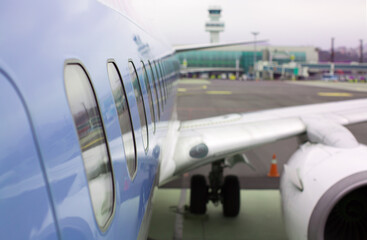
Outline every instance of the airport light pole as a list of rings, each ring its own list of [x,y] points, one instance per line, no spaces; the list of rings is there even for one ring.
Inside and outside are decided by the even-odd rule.
[[[258,32],[251,32],[254,36],[254,48],[253,63],[253,72],[255,80],[257,78],[256,73],[256,67],[255,69],[256,61],[256,36],[260,33]]]
[[[330,62],[333,63],[334,61],[334,42],[335,38],[333,36],[331,39],[331,49]]]
[[[363,39],[360,39],[360,63],[363,63],[364,59],[363,58]]]

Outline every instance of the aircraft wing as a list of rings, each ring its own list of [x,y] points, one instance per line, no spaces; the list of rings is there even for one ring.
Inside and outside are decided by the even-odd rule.
[[[188,45],[178,46],[174,47],[175,52],[179,53],[180,52],[196,50],[199,50],[213,48],[230,46],[243,45],[250,45],[255,43],[255,41],[243,41],[239,42],[223,43],[216,43],[204,44]],[[266,40],[260,40],[256,41],[256,44],[266,43],[268,41]]]
[[[160,176],[160,185],[170,181],[173,177],[178,176],[190,170],[215,161],[221,159],[232,156],[254,147],[279,140],[307,133],[309,141],[329,141],[333,139],[330,135],[344,134],[342,138],[355,138],[350,134],[345,134],[347,130],[341,125],[352,124],[367,121],[367,99],[355,100],[290,107],[247,113],[227,115],[204,119],[181,122],[177,122],[172,126],[175,133],[171,136],[172,150],[169,156],[163,158]],[[333,144],[338,144],[336,139]],[[324,132],[326,128],[331,130]],[[325,138],[326,133],[329,137]]]

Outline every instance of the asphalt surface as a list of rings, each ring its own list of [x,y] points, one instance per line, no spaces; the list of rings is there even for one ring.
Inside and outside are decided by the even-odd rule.
[[[340,84],[327,84],[317,82],[304,85],[293,82],[275,81],[242,81],[220,80],[193,80],[180,80],[177,99],[177,107],[178,119],[182,121],[204,118],[239,112],[247,112],[292,106],[345,100],[363,98],[367,97],[367,91],[351,91],[353,84],[346,84],[345,89],[340,89]],[[256,169],[254,170],[245,165],[240,164],[231,169],[225,169],[224,174],[233,174],[239,177],[242,189],[277,189],[279,185],[279,179],[267,177],[272,156],[276,154],[278,161],[278,169],[281,174],[283,169],[283,165],[291,156],[296,150],[300,143],[300,139],[296,137],[265,145],[244,153]],[[192,171],[185,177],[176,180],[163,186],[169,188],[189,188],[190,184],[190,175],[199,174],[208,175],[212,166],[208,165]],[[365,123],[348,127],[361,143],[367,144],[367,124]],[[367,89],[367,85],[358,85],[358,89]]]
[[[236,239],[247,240],[287,239],[280,205],[281,201],[280,193],[278,189],[279,179],[266,177],[270,164],[271,158],[274,153],[278,156],[278,166],[281,173],[282,167],[299,145],[299,138],[292,138],[256,148],[245,153],[256,168],[256,172],[243,165],[238,165],[231,169],[225,169],[225,174],[234,174],[239,177],[241,185],[241,209],[239,215],[235,218],[227,218],[223,217],[221,205],[216,206],[211,203],[207,204],[207,214],[200,216],[193,216],[181,206],[189,204],[190,190],[189,191],[190,176],[197,174],[203,174],[207,176],[210,170],[210,166],[206,166],[190,172],[181,178],[168,184],[164,188],[156,189],[153,207],[153,211],[149,235],[149,239],[160,240],[166,239],[209,240]],[[367,85],[360,85],[356,91],[351,91],[356,85],[341,89],[332,84],[325,87],[325,83],[307,83],[306,86],[292,82],[267,81],[251,82],[241,82],[226,80],[213,80],[209,81],[195,80],[185,80],[179,82],[179,93],[177,97],[178,118],[183,121],[239,112],[248,112],[267,109],[307,104],[362,98],[367,98]],[[367,144],[367,123],[348,127],[361,143]]]

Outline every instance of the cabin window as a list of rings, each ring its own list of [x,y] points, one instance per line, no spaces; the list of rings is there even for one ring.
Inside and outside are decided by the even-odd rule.
[[[171,92],[171,66],[170,62],[171,64],[170,60],[167,60],[166,65],[165,63],[165,67],[167,74],[167,80],[168,78],[167,82],[169,83],[167,85],[168,91],[169,96]]]
[[[164,62],[162,61],[161,60],[160,65],[161,69],[164,81],[164,85],[162,86],[164,86],[166,99],[168,98],[168,93],[167,88],[168,90],[167,84],[168,86],[167,72],[165,70]]]
[[[134,131],[133,131],[130,112],[129,104],[126,96],[126,92],[124,87],[120,73],[117,68],[114,62],[109,62],[107,66],[108,66],[108,73],[111,87],[115,104],[117,110],[119,123],[123,142],[126,161],[127,166],[130,178],[134,178],[136,172],[137,166],[137,162],[135,140]]]
[[[148,129],[146,115],[145,108],[145,104],[143,98],[143,96],[139,79],[137,73],[136,69],[132,61],[129,61],[129,69],[135,95],[139,114],[140,120],[142,137],[144,146],[144,148],[147,152],[148,148]]]
[[[164,101],[166,102],[167,97],[165,78],[164,72],[162,71],[162,67],[160,62],[158,62],[159,71],[160,71],[162,78],[162,83],[164,95]]]
[[[157,77],[156,79],[158,83],[158,86],[160,90],[160,97],[161,97],[160,99],[162,113],[164,111],[163,100],[163,93],[161,81],[162,78],[158,70],[157,63],[155,60],[153,63],[154,64],[155,72]]]
[[[160,108],[159,101],[158,90],[156,85],[156,81],[155,78],[154,73],[151,62],[149,60],[148,63],[147,67],[148,71],[151,75],[151,77],[153,84],[153,92],[156,94],[154,94],[156,98],[156,101],[158,109],[157,114],[158,112],[157,116],[158,114],[158,119],[160,119]]]
[[[163,71],[165,72],[166,78],[166,86],[167,96],[171,95],[170,94],[170,78],[169,63],[167,59],[166,61],[162,62]]]
[[[71,111],[76,128],[88,183],[89,191],[97,223],[102,230],[105,230],[113,213],[114,201],[114,185],[111,161],[109,155],[108,147],[106,143],[106,137],[100,112],[95,93],[85,70],[78,64],[66,64],[64,71],[65,83],[66,91]]]
[[[155,132],[155,120],[155,111],[153,103],[153,97],[152,95],[150,82],[148,77],[148,73],[147,72],[146,67],[143,61],[141,61],[143,73],[143,76],[145,84],[147,90],[149,103],[150,107],[151,118],[153,123],[154,128],[153,132]],[[149,67],[148,65],[147,67]]]

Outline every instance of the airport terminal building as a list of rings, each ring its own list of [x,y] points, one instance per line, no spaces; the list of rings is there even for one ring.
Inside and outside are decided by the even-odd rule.
[[[184,69],[191,71],[195,69],[208,70],[215,68],[224,72],[239,71],[240,74],[247,74],[252,73],[255,58],[257,62],[262,61],[271,62],[280,65],[293,62],[298,63],[316,63],[319,61],[318,54],[316,47],[308,46],[295,47],[289,46],[280,46],[258,45],[255,53],[254,49],[254,45],[239,45],[235,46],[229,46],[213,48],[203,50],[178,53],[179,60]]]

